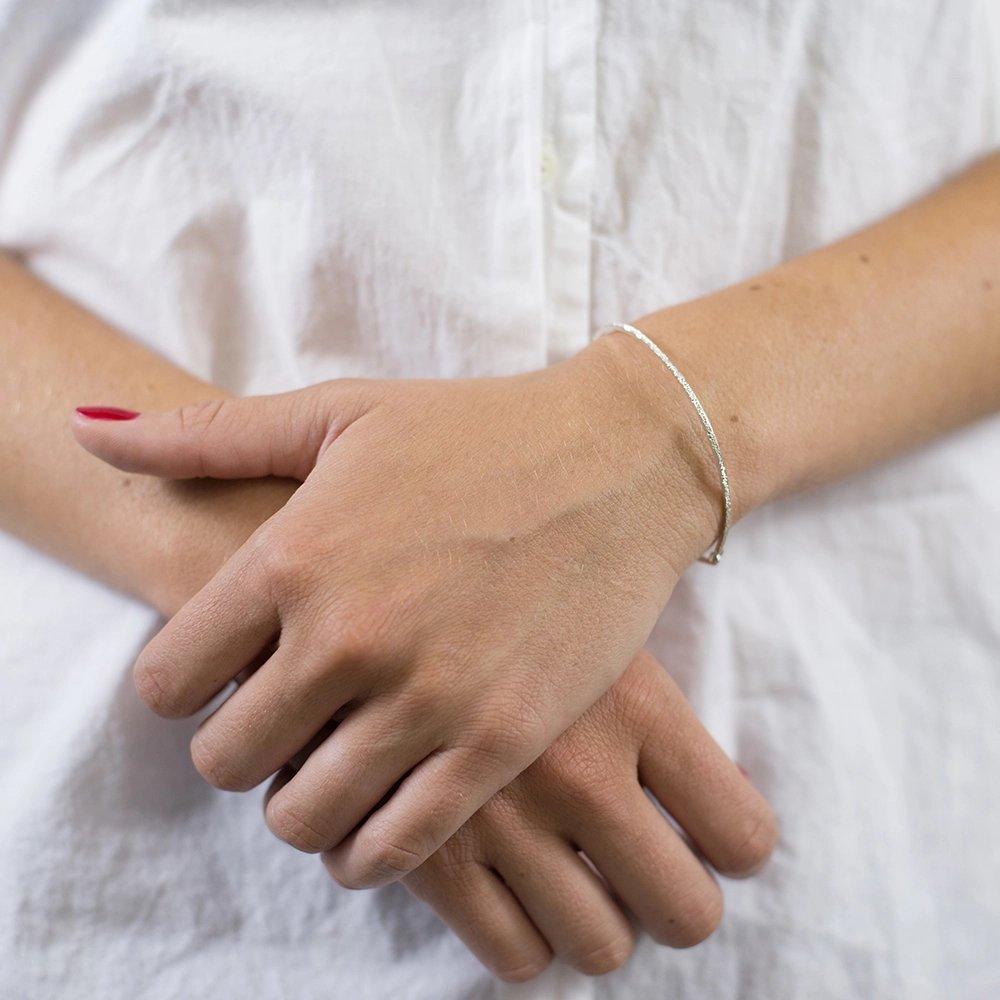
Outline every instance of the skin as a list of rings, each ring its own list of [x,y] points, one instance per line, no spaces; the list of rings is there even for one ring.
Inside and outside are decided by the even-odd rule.
[[[426,860],[491,796],[527,766],[614,683],[645,642],[683,567],[712,539],[710,506],[696,502],[683,460],[655,445],[625,448],[626,440],[643,440],[645,411],[629,411],[609,356],[621,346],[610,341],[561,365],[519,376],[455,380],[340,380],[264,400],[228,400],[116,425],[81,420],[77,433],[117,466],[175,477],[279,474],[305,481],[296,494],[168,624],[140,656],[135,677],[143,700],[165,717],[187,716],[199,710],[278,638],[268,661],[203,725],[192,746],[196,767],[216,787],[246,791],[272,774],[339,713],[344,720],[268,805],[267,823],[278,836],[305,851],[322,852],[342,883],[359,889],[394,880]],[[592,420],[615,430],[595,452]]]
[[[147,647],[135,668],[140,692],[151,708],[166,716],[192,715],[261,655],[264,667],[206,722],[193,743],[196,766],[211,783],[230,789],[252,788],[308,743],[335,714],[344,720],[268,803],[267,823],[278,836],[303,850],[324,852],[328,868],[346,885],[364,888],[398,878],[424,862],[487,800],[525,768],[620,677],[647,637],[682,571],[709,546],[719,527],[719,491],[702,428],[652,351],[617,332],[558,365],[517,376],[453,380],[343,379],[272,397],[213,401],[120,423],[78,419],[75,433],[84,447],[119,468],[173,478],[282,475],[303,481],[299,490]],[[831,247],[783,265],[749,283],[646,317],[638,325],[669,351],[715,416],[734,487],[736,517],[777,497],[836,478],[996,409],[1000,395],[997,238],[1000,227],[1000,158],[994,157],[924,201]]]
[[[531,978],[556,954],[588,973],[605,972],[623,962],[635,935],[625,903],[615,900],[575,854],[573,831],[591,830],[593,854],[605,853],[616,866],[607,876],[655,939],[677,946],[692,945],[712,932],[721,915],[721,893],[699,859],[705,856],[723,873],[746,876],[762,866],[774,847],[777,826],[768,806],[695,719],[663,669],[646,654],[639,654],[625,676],[539,759],[408,878],[407,886],[429,902],[494,973],[512,980]],[[7,363],[0,370],[6,399],[17,402],[1,414],[0,455],[21,474],[6,478],[0,497],[0,526],[63,560],[172,616],[294,493],[297,483],[273,478],[174,482],[122,473],[86,454],[74,440],[65,417],[79,401],[114,397],[135,408],[163,408],[225,394],[154,355],[32,277],[19,263],[0,255],[0,342]],[[519,887],[501,887],[488,868],[516,842],[522,846]],[[639,785],[640,778],[654,788],[701,851],[698,856],[651,807]],[[635,846],[625,857],[608,849],[618,835]],[[277,790],[292,772],[286,768],[274,785]],[[492,892],[477,896],[485,879]]]
[[[645,785],[696,842],[703,856],[722,874],[746,876],[761,868],[775,845],[774,817],[757,803],[752,787],[713,744],[662,667],[647,654],[640,654],[610,691],[521,775],[489,800],[437,853],[403,880],[411,892],[430,903],[486,965],[505,980],[527,980],[544,969],[553,952],[584,973],[601,974],[619,966],[631,952],[635,934],[624,913],[632,912],[643,929],[661,944],[683,948],[699,943],[714,930],[722,916],[722,896],[712,877],[671,829],[642,789]],[[602,878],[596,877],[576,851],[583,850]]]
[[[208,395],[224,396],[223,391],[181,370],[116,331],[101,320],[32,277],[18,262],[0,253],[0,350],[5,361],[0,367],[0,391],[7,404],[0,415],[0,456],[6,469],[18,469],[18,476],[5,476],[0,496],[0,528],[94,577],[135,596],[170,616],[209,579],[231,553],[293,494],[296,484],[274,480],[236,483],[209,481],[174,483],[123,474],[96,461],[75,444],[68,418],[78,401],[121,396],[137,407],[154,408],[180,405]]]
[[[668,598],[676,576],[714,535],[719,501],[711,458],[688,405],[650,351],[618,334],[600,340],[559,371],[507,383],[498,397],[497,379],[446,387],[344,379],[281,401],[216,402],[121,424],[77,423],[76,433],[87,449],[124,467],[168,475],[284,472],[306,480],[286,509],[302,516],[270,520],[221,571],[252,573],[249,631],[225,623],[230,648],[244,647],[244,663],[274,636],[265,625],[298,633],[300,642],[325,621],[320,595],[337,592],[335,565],[320,531],[330,498],[365,483],[364,445],[368,433],[400,475],[402,508],[411,513],[415,481],[431,489],[430,515],[445,509],[454,492],[433,493],[434,479],[414,477],[422,458],[449,453],[477,483],[500,470],[521,472],[510,492],[484,490],[497,505],[488,524],[493,558],[528,513],[533,534],[564,571],[597,545],[607,578],[640,584],[609,622],[617,634],[586,633],[606,660],[580,673],[580,650],[563,645],[586,621],[561,619],[558,586],[542,594],[544,635],[526,648],[533,663],[473,676],[500,680],[454,692],[447,671],[434,674],[432,652],[452,647],[474,652],[494,596],[488,587],[474,595],[467,615],[435,617],[439,597],[454,598],[439,582],[412,597],[399,578],[381,575],[384,558],[365,563],[362,539],[335,548],[341,564],[362,577],[343,576],[369,604],[351,605],[348,620],[373,626],[350,635],[323,633],[327,658],[312,664],[287,711],[293,718],[312,692],[343,706],[342,675],[360,673],[363,685],[410,639],[408,668],[390,672],[387,703],[420,708],[458,700],[463,710],[435,715],[435,737],[475,715],[476,704],[507,705],[505,720],[520,720],[512,677],[540,685],[540,720],[497,753],[489,723],[472,731],[481,742],[448,744],[469,752],[446,776],[458,807],[434,829],[435,774],[414,790],[412,783],[324,856],[330,870],[348,884],[365,884],[415,868],[453,829],[454,820],[489,797],[513,759],[515,767],[566,726],[566,714],[583,714],[635,659],[628,648],[645,626],[643,595],[655,606]],[[683,370],[714,418],[735,490],[737,517],[771,499],[835,479],[995,410],[1000,402],[1000,318],[997,237],[1000,221],[1000,159],[993,157],[921,203],[828,249],[786,264],[749,282],[636,321]],[[209,673],[209,623],[239,620],[215,580],[193,600],[139,666],[139,682],[152,706],[170,713],[188,710],[221,680]],[[546,400],[560,416],[571,385],[604,418],[588,437],[573,419],[543,423],[566,432],[556,445],[537,434],[508,439],[535,451],[526,467],[516,449],[490,451],[491,464],[476,466],[479,448],[464,450],[477,415],[496,415],[495,429],[524,429],[496,399]],[[269,732],[245,738],[228,702],[230,723],[198,738],[212,778],[247,777],[268,751]],[[500,607],[514,625],[539,604],[537,545],[504,563],[503,581],[522,572],[528,586],[504,591]],[[314,785],[296,802],[289,793],[306,769],[276,792],[269,803],[293,801],[276,815],[311,822],[278,829],[294,842],[324,811],[316,768]],[[556,473],[561,501],[527,477],[531,467],[558,471],[560,456],[583,456],[587,442],[599,499],[591,508],[594,480],[575,480],[572,464]],[[454,517],[428,518],[424,549],[468,564]],[[537,970],[539,958],[522,938],[521,951],[499,963],[514,978]],[[393,429],[416,425],[422,432],[411,449],[392,449]],[[249,415],[257,418],[252,439],[233,449],[233,435]],[[625,524],[617,545],[600,546],[610,525]],[[270,660],[255,688],[276,692]],[[197,664],[173,687],[171,663]],[[638,524],[663,546],[656,551],[635,538]],[[392,527],[392,504],[378,500],[382,525]],[[567,507],[585,514],[562,535]],[[142,408],[119,392],[101,401]],[[377,741],[378,722],[369,711],[367,736]],[[353,728],[359,753],[367,735],[361,723]],[[600,520],[612,496],[618,517]],[[313,526],[295,539],[292,520]],[[389,620],[410,632],[373,627]],[[345,743],[340,729],[329,744]]]

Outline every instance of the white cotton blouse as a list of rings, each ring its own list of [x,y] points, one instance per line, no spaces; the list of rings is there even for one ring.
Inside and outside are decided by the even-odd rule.
[[[339,376],[481,376],[535,369],[581,350],[595,328],[711,291],[838,237],[925,192],[990,148],[993,118],[986,5],[970,0],[610,0],[236,1],[230,0],[0,0],[0,243],[53,285],[201,377],[240,393],[276,391]],[[495,983],[433,915],[398,886],[357,894],[338,889],[316,861],[274,840],[261,822],[261,793],[216,793],[193,770],[186,747],[197,721],[167,722],[149,714],[131,688],[130,663],[159,623],[154,612],[0,536],[0,996],[5,1000],[280,1000],[484,1000],[490,998],[989,1000],[1000,992],[1000,425],[994,418],[840,484],[757,511],[731,534],[724,564],[689,570],[647,644],[684,687],[708,727],[776,806],[783,837],[768,870],[750,882],[726,882],[724,925],[704,946],[678,953],[643,939],[625,968],[593,981],[556,964],[539,982],[518,988]]]

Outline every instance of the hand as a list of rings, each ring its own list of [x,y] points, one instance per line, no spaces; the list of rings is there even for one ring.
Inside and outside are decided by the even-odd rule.
[[[417,897],[427,901],[489,969],[505,980],[525,980],[542,972],[553,953],[584,973],[601,974],[620,966],[631,952],[634,934],[624,910],[629,909],[655,941],[680,948],[699,943],[715,929],[723,913],[720,889],[687,841],[683,840],[642,790],[646,785],[713,866],[726,875],[748,875],[761,868],[773,850],[778,830],[770,808],[702,727],[663,668],[648,653],[640,653],[620,680],[531,766],[485,804],[441,849],[403,880]],[[578,854],[583,850],[599,875]]]
[[[525,979],[544,968],[552,951],[584,973],[602,974],[624,962],[634,935],[625,915],[626,907],[639,914],[644,928],[661,943],[679,946],[697,943],[713,929],[722,907],[717,886],[692,859],[690,848],[635,790],[644,780],[676,816],[686,816],[687,833],[718,870],[735,875],[752,873],[767,858],[776,833],[772,813],[700,726],[667,674],[647,653],[640,653],[619,681],[536,762],[490,800],[443,847],[403,881],[415,895],[428,900],[492,971],[506,979]],[[167,581],[174,601],[193,595],[234,550],[292,495],[291,486],[276,479],[217,483],[205,479],[190,486],[226,488],[225,496],[201,494],[196,509],[188,514],[175,561],[179,572]],[[586,847],[615,894],[610,900],[597,881],[574,852],[580,829],[589,832]],[[483,881],[495,889],[498,875],[509,883],[498,891],[506,905],[500,910],[484,905]],[[607,861],[599,860],[621,842],[630,847]],[[680,861],[680,872],[662,862],[663,856]],[[693,891],[685,893],[684,876],[692,877]],[[286,769],[272,794],[292,773]],[[514,875],[504,873],[517,861]]]
[[[123,469],[175,478],[285,476],[305,481],[289,503],[262,527],[146,648],[135,667],[138,691],[155,711],[171,717],[192,714],[278,641],[266,664],[199,728],[191,750],[198,770],[217,787],[246,790],[272,774],[313,739],[335,714],[344,720],[268,805],[267,822],[279,837],[304,850],[326,852],[342,883],[362,887],[394,879],[418,866],[492,795],[532,761],[616,680],[646,639],[681,571],[713,539],[717,513],[658,413],[632,392],[630,369],[615,338],[603,338],[575,358],[542,371],[502,378],[413,381],[346,379],[275,397],[216,401],[126,421],[76,420],[76,436],[90,451]]]

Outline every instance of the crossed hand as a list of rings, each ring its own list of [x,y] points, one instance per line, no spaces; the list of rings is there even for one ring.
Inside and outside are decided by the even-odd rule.
[[[121,469],[170,478],[284,476],[303,484],[148,644],[134,668],[139,694],[158,715],[193,715],[236,678],[244,682],[200,727],[191,743],[194,764],[218,788],[246,791],[274,775],[265,803],[266,823],[277,836],[301,850],[320,853],[331,876],[348,888],[370,887],[399,879],[437,911],[491,970],[510,980],[539,974],[554,953],[587,973],[606,972],[625,961],[634,940],[628,912],[658,941],[675,946],[695,945],[714,930],[721,916],[721,894],[704,861],[723,874],[748,875],[767,861],[777,830],[768,805],[703,729],[663,668],[641,649],[683,570],[711,543],[716,527],[712,505],[663,414],[634,392],[633,362],[605,337],[577,356],[550,368],[517,376],[453,380],[340,379],[277,396],[213,401],[113,422],[77,416],[73,429],[84,448]]]

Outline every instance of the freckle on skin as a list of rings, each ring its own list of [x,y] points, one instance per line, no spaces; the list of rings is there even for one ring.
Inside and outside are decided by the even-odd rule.
[[[989,291],[993,289],[993,282],[988,280],[983,280],[983,288],[985,291]]]
[[[754,291],[760,290],[763,286],[760,284],[753,284],[749,286],[749,290]]]
[[[738,416],[734,414],[730,416],[730,422],[734,424],[739,422],[739,420]]]
[[[869,263],[870,259],[868,255],[864,254],[860,254],[858,259],[863,263]]]
[[[126,478],[122,480],[122,485],[125,487],[130,487],[131,485],[131,480],[128,478]]]

